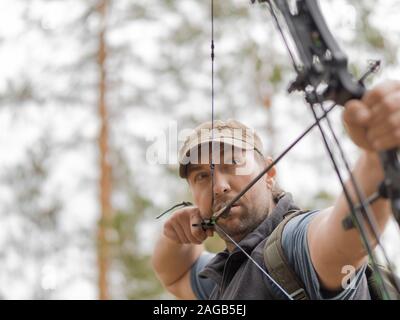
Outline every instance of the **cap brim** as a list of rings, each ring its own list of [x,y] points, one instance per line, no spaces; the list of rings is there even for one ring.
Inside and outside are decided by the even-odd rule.
[[[187,157],[190,152],[191,151],[199,146],[213,142],[214,143],[222,143],[225,145],[236,147],[243,150],[256,150],[259,152],[261,152],[256,149],[255,149],[254,145],[247,142],[243,140],[230,138],[231,137],[216,137],[218,138],[204,140],[198,143],[193,143],[192,145],[188,145],[183,151],[182,149],[182,155],[180,159],[179,170],[179,176],[184,179],[187,178],[187,168],[190,163],[184,164],[181,163],[183,159],[181,158],[186,157]]]

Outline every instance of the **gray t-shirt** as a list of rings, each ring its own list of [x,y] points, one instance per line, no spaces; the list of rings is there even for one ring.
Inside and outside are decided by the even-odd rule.
[[[338,293],[326,292],[321,288],[318,277],[311,261],[307,239],[307,230],[311,220],[320,211],[315,211],[293,218],[285,227],[282,237],[282,247],[290,265],[305,285],[305,289],[311,299],[316,300],[329,299],[336,300],[371,299],[366,286],[361,284],[365,279],[364,275],[366,266],[357,271],[356,275],[346,289]],[[214,256],[214,254],[208,253],[203,253],[192,267],[191,274],[191,286],[196,296],[201,300],[208,299],[216,284],[210,279],[199,278],[198,274],[208,263]]]

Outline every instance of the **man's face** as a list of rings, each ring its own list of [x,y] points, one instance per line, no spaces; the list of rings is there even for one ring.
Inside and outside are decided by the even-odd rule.
[[[211,216],[222,208],[250,183],[268,164],[271,160],[264,160],[254,151],[246,151],[235,148],[233,152],[231,148],[226,146],[217,144],[218,149],[212,152],[215,166],[213,179],[210,167],[211,156],[210,145],[204,153],[204,147],[200,152],[198,159],[207,152],[208,157],[208,161],[198,161],[199,164],[190,164],[188,167],[188,173],[187,177],[195,203],[199,209],[201,214],[204,219],[209,219]],[[231,209],[227,217],[219,219],[218,223],[234,240],[239,241],[252,231],[263,221],[273,205],[271,189],[276,170],[272,169],[266,176],[258,181]],[[214,194],[214,204],[212,205],[213,200],[212,193]]]

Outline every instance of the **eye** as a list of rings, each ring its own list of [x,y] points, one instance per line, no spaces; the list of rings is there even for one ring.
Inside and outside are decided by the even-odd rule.
[[[196,182],[200,182],[205,180],[209,177],[209,173],[205,171],[204,171],[197,173],[194,178],[195,183]]]

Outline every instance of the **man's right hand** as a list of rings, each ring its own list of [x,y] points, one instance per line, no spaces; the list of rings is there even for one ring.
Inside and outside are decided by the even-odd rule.
[[[186,207],[176,211],[164,224],[164,235],[169,239],[179,244],[194,244],[198,245],[203,243],[207,237],[213,236],[213,230],[209,229],[205,231],[200,227],[193,227],[192,224],[201,224],[202,220],[199,209],[193,206],[191,207]]]

